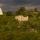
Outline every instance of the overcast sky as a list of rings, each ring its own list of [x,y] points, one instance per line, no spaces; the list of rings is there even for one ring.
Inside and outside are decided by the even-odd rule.
[[[40,7],[40,0],[0,0],[0,7],[4,10],[6,11],[7,9],[7,11],[10,10],[12,11],[17,9],[18,8],[22,6],[26,6],[24,7],[29,8]]]

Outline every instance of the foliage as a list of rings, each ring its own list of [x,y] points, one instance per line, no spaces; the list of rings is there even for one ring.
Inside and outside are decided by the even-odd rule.
[[[34,10],[36,13],[38,11],[36,7]]]
[[[26,9],[24,7],[20,7],[20,8],[17,12],[16,10],[16,15],[26,15],[27,13],[26,14]]]
[[[16,13],[15,15],[11,15],[9,11],[9,14],[5,13],[7,14],[0,16],[0,40],[40,40],[40,12],[29,12],[29,11],[25,13],[24,11],[25,11],[22,7],[19,11],[18,9],[19,12],[19,14],[21,9],[22,14],[21,12],[21,14],[22,16],[24,12],[26,17],[27,14],[29,17],[29,18],[28,22],[24,21],[26,22],[20,22],[20,23],[16,20],[15,19],[16,14],[17,15],[21,15]],[[36,30],[38,31],[36,32],[31,32],[26,29],[28,28],[32,28]],[[17,27],[20,26],[20,28]]]
[[[5,14],[8,16],[12,16],[12,13],[13,12],[9,11]]]

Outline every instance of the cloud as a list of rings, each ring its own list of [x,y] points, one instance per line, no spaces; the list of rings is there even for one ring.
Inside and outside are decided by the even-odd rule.
[[[8,10],[13,11],[14,11],[23,6],[28,9],[29,8],[30,9],[31,8],[35,8],[35,7],[39,8],[40,6],[40,1],[38,0],[0,0],[0,6],[3,10],[4,11],[10,11]]]
[[[4,6],[4,4],[0,3],[0,7]]]

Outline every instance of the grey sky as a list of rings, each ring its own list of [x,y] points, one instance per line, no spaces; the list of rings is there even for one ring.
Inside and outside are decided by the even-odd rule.
[[[27,8],[28,7],[32,8],[30,7],[39,7],[40,5],[40,0],[0,0],[0,6],[3,10],[7,11],[5,10],[11,10],[11,11],[15,10],[21,6],[25,6]]]

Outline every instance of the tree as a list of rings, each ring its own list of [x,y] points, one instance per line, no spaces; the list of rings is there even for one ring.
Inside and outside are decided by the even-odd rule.
[[[20,7],[20,8],[17,12],[16,10],[16,15],[25,15],[26,13],[26,9],[24,7]]]
[[[12,12],[8,11],[6,15],[7,16],[11,16],[12,14]]]
[[[34,11],[37,12],[38,12],[37,8],[35,8]]]

